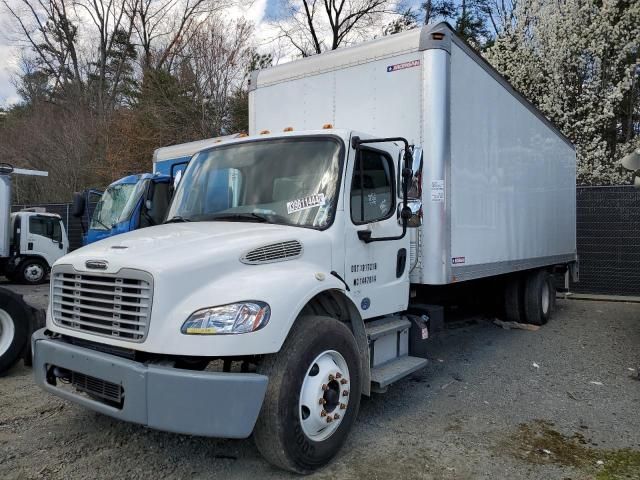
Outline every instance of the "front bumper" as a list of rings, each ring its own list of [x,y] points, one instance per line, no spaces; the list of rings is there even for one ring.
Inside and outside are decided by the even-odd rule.
[[[35,381],[41,388],[63,398],[95,411],[123,420],[148,426],[155,429],[179,433],[222,438],[246,438],[251,434],[262,405],[268,382],[267,376],[250,373],[202,372],[146,364],[70,344],[62,340],[48,337],[44,328],[35,332],[32,338],[33,362]],[[53,366],[121,386],[122,398],[120,408],[91,398],[76,390],[54,385],[47,380],[47,371]]]

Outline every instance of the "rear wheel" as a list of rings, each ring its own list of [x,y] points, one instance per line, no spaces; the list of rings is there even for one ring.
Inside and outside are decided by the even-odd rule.
[[[28,315],[24,307],[12,296],[0,292],[0,375],[4,374],[8,370],[18,361],[22,354],[29,339],[29,328]]]
[[[555,305],[555,298],[556,292],[550,275],[545,270],[540,270],[530,273],[526,279],[524,296],[525,317],[528,323],[536,325],[542,325],[547,323],[551,316]]]
[[[17,276],[22,283],[34,285],[43,283],[46,279],[48,267],[43,260],[36,258],[27,258],[21,262],[17,269]]]
[[[507,280],[504,293],[504,308],[506,317],[508,321],[517,322],[523,322],[525,317],[524,310],[524,283],[522,277],[514,275]]]
[[[269,376],[269,382],[262,409],[254,431],[254,437],[257,447],[266,460],[279,467],[299,473],[309,473],[327,464],[339,450],[346,439],[359,409],[361,386],[361,369],[357,346],[352,333],[344,324],[332,318],[317,316],[305,316],[297,320],[280,352],[265,358],[258,368],[258,372]]]

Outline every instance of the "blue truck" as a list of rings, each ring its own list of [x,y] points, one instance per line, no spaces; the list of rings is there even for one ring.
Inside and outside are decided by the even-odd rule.
[[[75,194],[74,201],[73,215],[81,219],[83,230],[83,246],[115,235],[162,223],[171,199],[174,186],[179,180],[191,157],[197,152],[237,136],[234,134],[155,149],[153,157],[153,173],[146,173],[129,175],[115,181],[103,191],[91,189]],[[89,205],[95,197],[99,198],[93,212],[89,212]],[[226,192],[222,192],[222,196],[226,198]]]

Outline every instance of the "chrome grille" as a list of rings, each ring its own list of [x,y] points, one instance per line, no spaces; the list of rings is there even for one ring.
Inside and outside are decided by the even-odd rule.
[[[252,250],[244,254],[240,259],[243,263],[250,264],[256,264],[271,263],[279,261],[289,260],[300,257],[302,254],[303,248],[301,243],[295,239],[290,241],[280,242],[259,247]]]
[[[144,340],[147,334],[152,302],[152,280],[149,274],[134,270],[121,270],[117,275],[80,273],[65,266],[54,269],[52,277],[52,311],[54,323],[65,328],[127,341],[140,342]]]

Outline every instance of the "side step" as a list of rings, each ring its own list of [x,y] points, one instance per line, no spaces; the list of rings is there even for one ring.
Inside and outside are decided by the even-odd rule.
[[[383,390],[389,385],[426,366],[428,362],[427,359],[409,356],[403,356],[371,369],[371,381],[375,390]]]
[[[399,331],[408,329],[411,325],[410,321],[403,317],[386,317],[381,319],[365,323],[365,327],[368,338],[373,341],[383,336]]]

